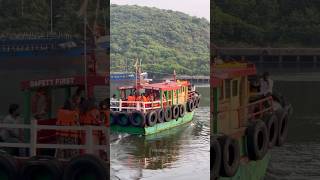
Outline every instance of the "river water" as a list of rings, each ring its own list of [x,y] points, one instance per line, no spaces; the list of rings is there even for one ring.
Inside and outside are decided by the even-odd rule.
[[[209,96],[209,87],[202,87],[198,89],[202,95],[201,107],[196,110],[194,119],[191,123],[151,136],[140,136],[116,133],[112,133],[110,139],[111,137],[110,147],[111,153],[110,157],[111,161],[111,180],[158,180],[163,179],[186,180],[195,180],[193,179],[209,180],[210,176],[210,139]]]
[[[210,132],[209,125],[209,97],[209,87],[203,87],[199,89],[203,96],[200,108],[196,111],[194,119],[191,123],[152,137],[133,136],[126,134],[111,134],[111,180],[131,180],[146,179],[150,180],[165,179],[179,179],[183,180],[194,179],[209,179],[209,162],[210,157],[209,148],[209,136]],[[320,88],[320,74],[313,74],[284,74],[273,77],[275,80],[274,88],[284,94],[289,102],[293,104],[294,112],[289,123],[289,131],[287,143],[281,147],[272,148],[271,158],[265,180],[291,179],[304,180],[315,180],[320,179],[320,173],[319,169],[320,165],[320,101],[318,100]],[[31,72],[11,71],[1,71],[0,76],[1,90],[0,115],[6,114],[9,103],[17,103],[23,105],[23,94],[20,90],[20,81],[22,80],[61,76],[75,73],[70,71],[67,73],[59,71],[35,71]],[[59,104],[64,102],[56,102],[57,106]]]
[[[276,81],[275,80],[274,88],[281,92],[293,106],[294,112],[289,122],[289,131],[287,143],[282,147],[273,148],[272,153],[272,157],[267,171],[266,180],[280,179],[315,180],[320,179],[320,173],[319,169],[320,165],[320,132],[319,134],[320,126],[320,103],[319,99],[320,83],[320,74],[316,74],[291,74],[274,77]]]

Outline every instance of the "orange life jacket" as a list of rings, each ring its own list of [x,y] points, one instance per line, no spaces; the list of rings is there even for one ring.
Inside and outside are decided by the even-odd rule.
[[[103,117],[102,120],[105,126],[108,127],[110,126],[110,118],[109,120],[110,116],[110,111],[108,110],[101,110],[101,112],[100,110],[101,116],[104,116],[104,120]]]
[[[101,124],[100,113],[98,109],[93,109],[80,115],[80,124],[83,125],[97,125]]]
[[[59,109],[58,111],[57,120],[57,125],[62,126],[72,126],[77,125],[77,123],[79,120],[79,112],[77,111],[67,110],[63,109]],[[71,137],[78,137],[79,135],[78,131],[66,130],[57,130],[57,134],[58,136]]]

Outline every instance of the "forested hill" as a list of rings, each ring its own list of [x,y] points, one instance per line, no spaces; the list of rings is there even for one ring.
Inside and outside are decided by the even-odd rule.
[[[210,31],[210,25],[207,20],[189,16],[189,15],[179,12],[154,8],[135,6],[127,6],[111,5],[110,11],[111,17],[111,71],[124,71],[127,63],[130,70],[133,70],[136,57],[142,60],[143,69],[148,72],[163,73],[168,73],[172,74],[175,69],[178,74],[201,75],[209,74],[209,53]]]
[[[213,14],[214,23],[213,23],[215,43],[221,46],[258,46],[289,47],[320,47],[320,0],[215,0],[215,8],[210,10],[214,13]]]

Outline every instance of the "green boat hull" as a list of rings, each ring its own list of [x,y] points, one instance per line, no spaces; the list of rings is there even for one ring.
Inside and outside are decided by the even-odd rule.
[[[235,176],[231,177],[220,177],[219,180],[262,180],[266,177],[265,176],[269,161],[270,161],[271,154],[269,151],[262,160],[256,161],[250,161],[246,163],[241,163],[239,168]]]
[[[157,124],[152,127],[141,127],[125,126],[125,127],[117,125],[112,125],[111,127],[111,131],[114,132],[119,132],[131,134],[142,135],[149,135],[153,134],[170,129],[180,125],[185,124],[191,121],[192,121],[194,115],[194,111],[190,112],[187,112],[184,116],[171,121]]]

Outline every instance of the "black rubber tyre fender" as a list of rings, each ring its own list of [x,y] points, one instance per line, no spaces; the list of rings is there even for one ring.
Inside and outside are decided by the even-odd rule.
[[[13,157],[10,155],[5,153],[1,153],[0,156],[0,171],[10,180],[18,180],[19,178],[19,173],[17,164]]]
[[[278,137],[278,129],[279,125],[277,117],[274,113],[266,113],[262,118],[262,119],[265,123],[267,127],[268,133],[268,147],[271,148],[276,144]]]
[[[28,160],[24,163],[21,169],[21,178],[24,180],[28,180],[41,179],[46,178],[44,179],[50,178],[50,180],[61,180],[63,173],[62,165],[60,164],[58,160],[52,157],[48,156],[34,156]]]
[[[145,116],[143,112],[139,111],[133,111],[131,114],[130,118],[129,121],[130,119],[130,124],[135,127],[144,127],[146,122]]]
[[[170,107],[166,107],[164,110],[164,121],[166,122],[170,122],[168,121],[172,120],[172,111]]]
[[[200,101],[201,97],[199,95],[196,99],[197,103],[196,102],[196,107],[194,108],[199,108],[200,104]]]
[[[149,127],[150,127],[154,126],[157,122],[158,118],[157,116],[157,112],[155,111],[151,111],[147,113],[146,122]]]
[[[186,113],[186,109],[184,105],[183,104],[179,104],[181,105],[178,105],[179,109],[179,117],[183,117],[185,114]]]
[[[187,101],[187,110],[188,112],[192,112],[194,108],[193,105],[194,105],[193,100],[192,101],[191,99]]]
[[[110,125],[114,125],[117,124],[118,112],[112,111],[110,113]]]
[[[105,180],[109,178],[108,176],[106,163],[101,160],[97,157],[93,155],[87,154],[83,154],[85,155],[81,155],[74,158],[69,162],[65,168],[64,174],[63,176],[63,180],[77,180],[81,177],[89,176],[93,176],[92,180]]]
[[[117,124],[121,126],[128,126],[129,124],[130,114],[126,112],[119,112],[117,116]]]
[[[266,124],[262,121],[262,120],[258,119],[253,121],[248,125],[247,132],[247,145],[248,155],[249,159],[254,160],[260,160],[264,157],[268,150],[268,146],[269,142],[268,137],[268,132]]]
[[[165,113],[163,109],[164,108],[161,108],[157,110],[157,118],[158,116],[157,122],[159,123],[163,123],[165,119]]]
[[[197,97],[193,98],[193,104],[192,111],[196,109],[197,103],[197,98],[195,98]]]
[[[220,176],[219,175],[221,164],[221,148],[219,143],[216,138],[212,137],[210,141],[210,163],[211,179],[215,180],[216,179]]]
[[[278,146],[282,146],[285,142],[287,138],[288,130],[288,123],[289,119],[288,114],[284,111],[283,110],[282,116],[277,116],[280,117],[278,122],[279,124],[278,133],[278,137],[276,145]]]
[[[239,167],[240,161],[240,149],[238,141],[227,136],[222,136],[218,138],[218,139],[221,149],[221,160],[220,175],[226,177],[233,177],[236,173]]]
[[[172,108],[172,119],[177,119],[179,116],[179,109],[178,105],[173,105]]]

